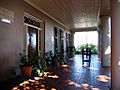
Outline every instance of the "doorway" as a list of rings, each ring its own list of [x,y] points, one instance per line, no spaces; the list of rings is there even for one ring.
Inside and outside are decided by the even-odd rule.
[[[81,50],[84,46],[86,48],[88,45],[90,49],[91,48],[93,54],[98,54],[98,44],[99,46],[98,42],[99,44],[98,39],[98,31],[85,31],[83,32],[76,32],[74,35],[74,45],[76,49],[77,52],[76,53],[80,54],[81,52]]]
[[[27,44],[28,58],[32,57],[31,56],[32,52],[38,50],[38,30],[32,27],[28,26],[27,37]]]

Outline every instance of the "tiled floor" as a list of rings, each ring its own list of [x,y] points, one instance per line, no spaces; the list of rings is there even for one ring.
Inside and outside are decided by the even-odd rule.
[[[82,62],[81,57],[80,55],[76,55],[70,62],[69,65],[58,69],[58,68],[52,72],[56,73],[55,74],[59,76],[60,77],[53,82],[54,83],[49,83],[50,80],[52,82],[50,78],[47,78],[46,81],[47,81],[46,85],[49,89],[50,86],[53,87],[58,90],[87,90],[85,89],[90,90],[109,90],[110,80],[110,75],[109,68],[101,68],[100,62],[97,57],[98,56],[92,56],[91,66],[90,67],[86,66],[82,66]]]
[[[82,62],[81,57],[80,55],[76,55],[73,59],[71,59],[67,65],[63,65],[50,71],[46,73],[45,72],[45,77],[44,79],[40,78],[36,78],[39,80],[31,79],[30,79],[25,83],[27,84],[23,83],[21,84],[22,86],[19,85],[19,87],[18,86],[12,90],[23,90],[24,87],[24,90],[109,90],[110,84],[110,73],[109,68],[101,68],[101,65],[99,60],[98,59],[97,55],[93,55],[91,60],[91,64],[90,67],[87,66],[87,63],[85,63],[86,65],[82,66]],[[15,89],[18,88],[20,88],[19,89]]]

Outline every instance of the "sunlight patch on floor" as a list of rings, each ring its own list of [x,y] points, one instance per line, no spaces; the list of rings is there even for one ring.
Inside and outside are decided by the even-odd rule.
[[[104,82],[109,82],[110,79],[111,78],[105,75],[99,75],[95,78],[99,81]]]

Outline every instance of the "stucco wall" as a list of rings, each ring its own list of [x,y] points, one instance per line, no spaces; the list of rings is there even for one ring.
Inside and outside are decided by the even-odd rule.
[[[6,0],[0,0],[0,7],[2,7],[10,10],[14,12],[14,22],[10,24],[4,23],[0,21],[0,81],[6,80],[12,77],[12,75],[11,71],[13,71],[14,70],[18,76],[20,74],[19,63],[19,53],[23,50],[24,46],[24,21],[23,16],[24,18],[24,12],[26,12],[39,19],[43,21],[41,24],[42,29],[41,32],[41,47],[42,53],[43,55],[45,51],[54,50],[53,32],[54,26],[55,26],[63,30],[64,30],[64,27],[63,27],[59,24],[44,14],[39,11],[28,4],[23,1],[25,0],[10,0],[12,1]]]
[[[24,6],[24,1],[22,0],[10,0],[12,1],[6,0],[0,0],[0,7],[10,10],[14,12],[14,22],[10,24],[5,23],[0,21],[0,81],[5,80],[12,77],[12,75],[11,71],[14,70],[15,70],[17,74],[19,74],[19,70],[20,71],[18,67],[19,67],[19,52],[22,50],[23,46],[23,16],[24,8],[23,4]]]
[[[65,27],[60,26],[55,23],[53,23],[49,21],[45,21],[45,52],[52,51],[54,54],[54,27],[57,27],[58,31],[58,43],[60,44],[60,40],[59,42],[60,38],[60,35],[59,37],[60,31],[59,32],[60,28],[63,32],[64,34],[64,51],[66,51],[66,33],[70,33],[70,31],[69,30],[64,28]],[[60,49],[60,45],[59,46],[58,44],[58,49]]]
[[[62,30],[65,30],[65,28],[58,23],[47,16],[36,9],[29,5],[30,4],[25,3],[25,12],[27,12],[32,15],[38,18],[39,19],[43,20],[45,24],[44,23],[45,26],[43,27],[45,27],[43,31],[42,29],[42,36],[41,34],[42,38],[41,36],[42,40],[41,45],[42,45],[46,46],[44,48],[46,49],[42,51],[43,53],[43,51],[47,52],[50,51],[54,52],[54,27],[56,27]],[[70,31],[66,29],[67,33],[68,32]],[[43,38],[43,36],[45,38],[45,42]],[[45,32],[45,36],[43,35]],[[44,42],[45,44],[46,45],[43,44]],[[43,47],[40,48],[43,49]]]

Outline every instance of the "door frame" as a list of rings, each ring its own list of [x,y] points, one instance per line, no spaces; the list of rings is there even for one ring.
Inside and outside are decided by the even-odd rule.
[[[37,41],[38,45],[37,43],[37,49],[38,51],[41,50],[39,46],[39,45],[41,42],[39,36],[40,33],[42,29],[41,28],[30,24],[25,22],[24,20],[24,51],[25,49],[27,56],[28,54],[28,50],[27,43],[27,39],[28,27],[30,27],[34,28],[38,30],[37,34],[37,38],[38,42]],[[36,22],[40,23],[42,21],[37,18],[25,12],[24,13],[24,17],[26,17]]]

